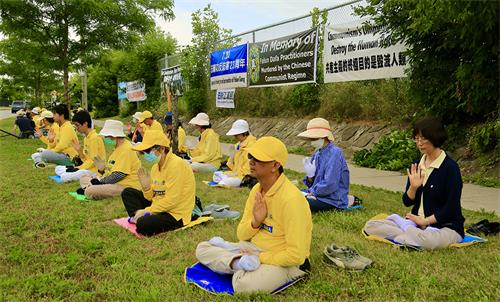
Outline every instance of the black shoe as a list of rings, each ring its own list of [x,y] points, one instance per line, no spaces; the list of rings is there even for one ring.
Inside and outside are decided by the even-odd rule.
[[[495,235],[499,233],[500,231],[500,223],[496,222],[491,222],[487,224],[484,229],[484,234],[488,236],[489,235]]]
[[[85,193],[84,189],[80,188],[76,190],[76,193],[80,195],[85,195]]]
[[[490,222],[486,219],[484,219],[475,224],[471,225],[466,231],[468,233],[476,236],[480,236],[481,234],[485,233],[486,228],[489,223]]]

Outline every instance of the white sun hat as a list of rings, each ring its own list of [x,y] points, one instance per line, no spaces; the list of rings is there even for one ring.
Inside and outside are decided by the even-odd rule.
[[[193,118],[189,121],[189,124],[192,124],[200,126],[206,126],[210,125],[209,116],[205,113],[201,112],[203,113],[199,113]]]
[[[53,113],[51,111],[47,110],[43,111],[42,110],[41,117],[42,119],[49,118],[53,118]]]
[[[298,134],[299,137],[315,139],[323,138],[327,137],[330,141],[334,141],[333,135],[331,131],[331,128],[328,121],[322,118],[315,118],[311,120],[310,120],[307,125],[307,130]]]
[[[39,114],[40,110],[40,107],[36,107],[32,109],[32,113]]]
[[[248,122],[242,119],[238,119],[240,120],[237,120],[233,123],[231,129],[225,134],[229,136],[232,135],[236,135],[244,133],[249,132],[249,127]]]
[[[99,135],[103,136],[120,137],[125,137],[125,135],[123,130],[124,126],[122,122],[121,121],[113,120],[106,120],[102,129],[99,134]]]
[[[141,115],[142,112],[137,112],[131,117],[134,117],[132,118],[136,120],[134,121],[138,121],[140,119]]]

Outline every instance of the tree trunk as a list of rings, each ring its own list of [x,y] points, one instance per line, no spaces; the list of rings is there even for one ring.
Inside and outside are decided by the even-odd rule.
[[[69,93],[69,89],[68,87],[69,81],[68,66],[65,66],[63,70],[63,75],[64,93],[64,103],[69,106],[69,99],[70,101]]]

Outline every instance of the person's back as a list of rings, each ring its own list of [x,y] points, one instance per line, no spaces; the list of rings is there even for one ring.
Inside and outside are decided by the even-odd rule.
[[[116,172],[120,172],[128,175],[116,184],[126,187],[130,187],[140,189],[140,186],[137,174],[138,169],[141,167],[140,161],[135,151],[132,150],[132,144],[128,141],[124,141],[123,144],[117,147],[116,148],[109,157],[106,168],[108,173]]]
[[[24,116],[19,116],[15,121],[15,125],[17,125],[19,129],[20,133],[20,136],[25,137],[29,137],[29,135],[33,135],[34,132],[33,121],[28,118]]]

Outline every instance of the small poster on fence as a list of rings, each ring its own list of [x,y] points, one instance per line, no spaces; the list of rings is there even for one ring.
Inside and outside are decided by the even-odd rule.
[[[235,91],[234,87],[233,89],[220,89],[216,91],[216,107],[219,108],[235,108],[234,101]]]

